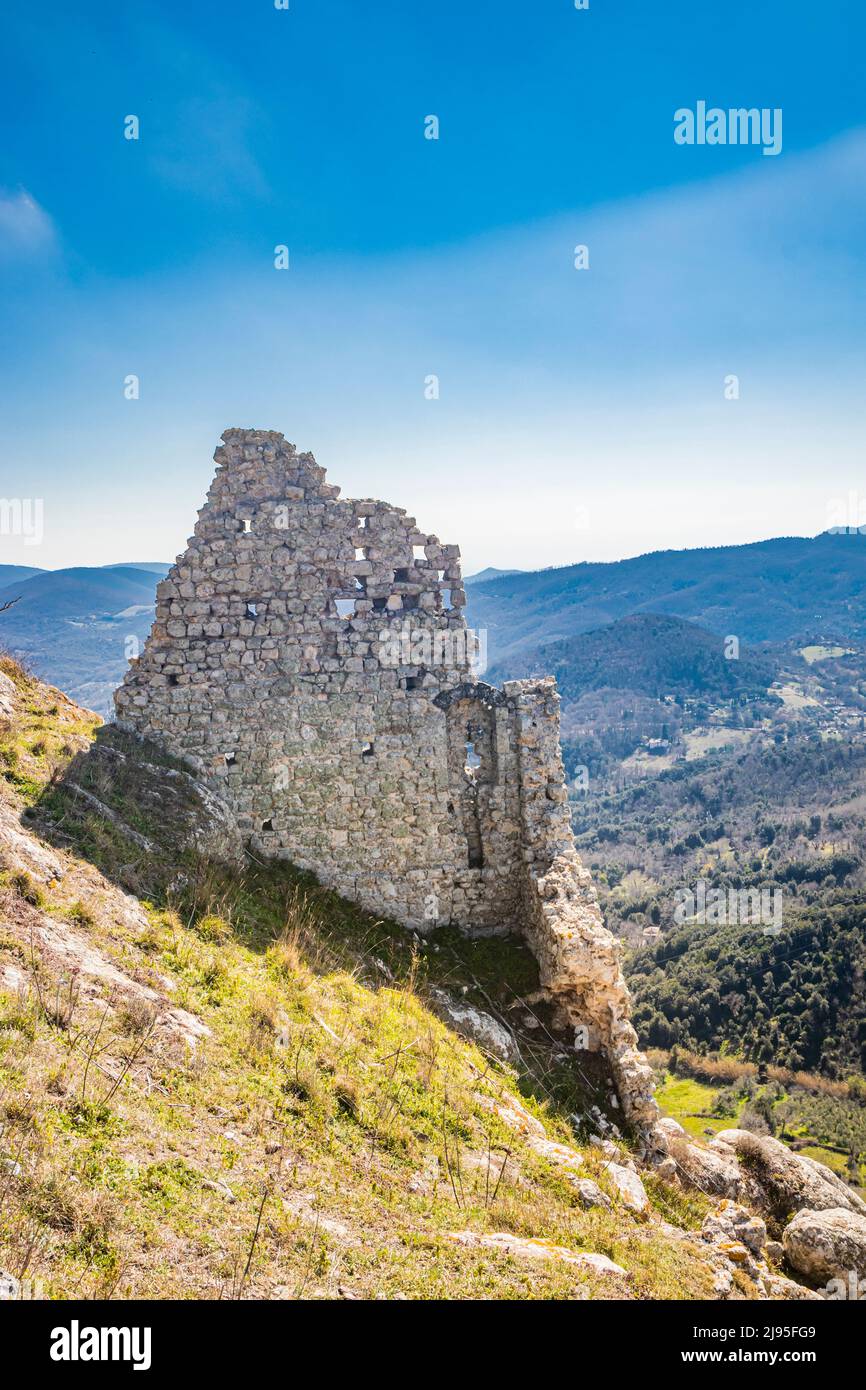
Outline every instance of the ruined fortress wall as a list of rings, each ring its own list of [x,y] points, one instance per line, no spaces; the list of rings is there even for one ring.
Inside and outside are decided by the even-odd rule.
[[[473,677],[474,642],[466,627],[458,548],[422,531],[405,511],[381,501],[343,499],[310,454],[300,454],[278,432],[227,430],[215,455],[217,471],[187,549],[158,588],[155,621],[147,645],[115,696],[119,722],[188,761],[225,798],[251,848],[312,870],[322,882],[364,906],[421,931],[452,922],[471,932],[523,931],[538,956],[545,988],[567,1000],[566,1017],[590,1025],[596,1044],[606,1048],[628,1007],[615,944],[603,926],[593,890],[574,850],[559,747],[558,698],[553,680],[510,682],[500,691]]]
[[[156,619],[144,652],[116,697],[119,722],[164,744],[220,784],[253,848],[314,870],[321,880],[367,907],[419,928],[453,920],[484,931],[513,926],[520,852],[518,767],[512,716],[500,693],[472,681],[458,548],[420,530],[406,512],[381,501],[344,501],[309,454],[300,454],[277,433],[229,430],[216,454],[217,473],[187,550],[158,589]],[[436,698],[459,694],[444,708]]]

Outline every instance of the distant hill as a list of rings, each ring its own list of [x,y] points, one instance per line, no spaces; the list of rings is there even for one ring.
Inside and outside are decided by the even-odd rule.
[[[464,576],[464,583],[469,584],[482,583],[497,578],[524,573],[526,572],[516,569],[499,569],[488,567],[474,575]]]
[[[608,688],[633,691],[653,697],[687,695],[729,699],[740,694],[755,696],[764,695],[777,674],[779,663],[772,655],[741,649],[738,659],[726,659],[723,639],[696,624],[665,615],[640,613],[624,617],[606,627],[534,648],[521,648],[506,661],[490,666],[487,675],[493,684],[505,679],[547,674],[555,675],[564,700],[577,699],[586,692]]]
[[[112,693],[124,676],[132,643],[143,644],[153,621],[156,585],[170,566],[138,563],[105,567],[75,567],[51,571],[33,571],[26,579],[19,576],[0,588],[0,605],[12,598],[20,600],[0,618],[0,643],[42,678],[58,686],[81,704],[109,718],[113,712]]]
[[[109,570],[128,569],[132,569],[145,571],[155,573],[162,577],[168,574],[169,570],[172,568],[171,564],[163,562],[125,562],[121,563],[102,567]]]
[[[40,573],[45,572],[37,568],[14,565],[0,565],[0,588],[4,588],[11,584],[19,584]]]
[[[15,617],[19,619],[26,610],[38,611],[44,617],[60,617],[111,616],[132,604],[153,603],[156,579],[152,572],[130,567],[114,567],[107,569],[79,567],[54,571],[42,571],[21,583],[15,583],[0,590],[0,603],[21,594]]]
[[[834,640],[845,644],[866,639],[866,536],[824,533],[815,538],[780,538],[748,545],[677,551],[661,551],[613,563],[585,563],[561,568],[509,575],[471,584],[467,614],[471,627],[487,629],[489,663],[498,670],[510,671],[516,654],[597,629],[633,613],[666,614],[696,623],[720,636],[735,635],[747,643]]]

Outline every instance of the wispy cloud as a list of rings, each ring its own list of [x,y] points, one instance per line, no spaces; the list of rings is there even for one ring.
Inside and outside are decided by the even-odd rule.
[[[0,189],[0,255],[15,256],[37,254],[55,241],[56,235],[54,225],[49,215],[25,189],[14,192]]]

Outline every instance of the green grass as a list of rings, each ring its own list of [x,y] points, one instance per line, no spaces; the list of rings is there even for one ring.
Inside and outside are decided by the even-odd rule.
[[[664,1114],[676,1119],[690,1136],[703,1137],[710,1131],[715,1134],[723,1129],[736,1127],[736,1116],[719,1116],[711,1114],[720,1090],[689,1078],[666,1078],[656,1089],[656,1097]]]

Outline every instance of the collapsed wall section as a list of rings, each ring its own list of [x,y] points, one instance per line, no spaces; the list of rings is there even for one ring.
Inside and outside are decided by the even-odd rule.
[[[650,1068],[638,1046],[637,1036],[629,1020],[630,998],[621,967],[618,942],[605,927],[591,875],[581,862],[574,843],[559,738],[559,697],[553,677],[540,680],[506,682],[503,691],[514,710],[518,746],[523,863],[521,931],[539,963],[541,986],[556,1003],[563,1021],[574,1029],[576,1049],[603,1050],[611,1063],[621,1102],[630,1122],[640,1131],[649,1131],[658,1117]]]
[[[155,623],[144,650],[115,696],[119,723],[168,747],[220,791],[252,848],[311,870],[327,885],[369,909],[422,931],[451,922],[470,932],[524,932],[539,960],[543,983],[575,1027],[587,1026],[590,1046],[622,1050],[628,1043],[627,996],[613,939],[605,930],[589,879],[574,849],[559,749],[558,700],[553,681],[510,683],[499,691],[474,677],[476,643],[465,622],[459,549],[418,528],[404,510],[377,500],[344,500],[316,462],[273,431],[227,430],[215,454],[216,474],[186,551],[158,587]]]

